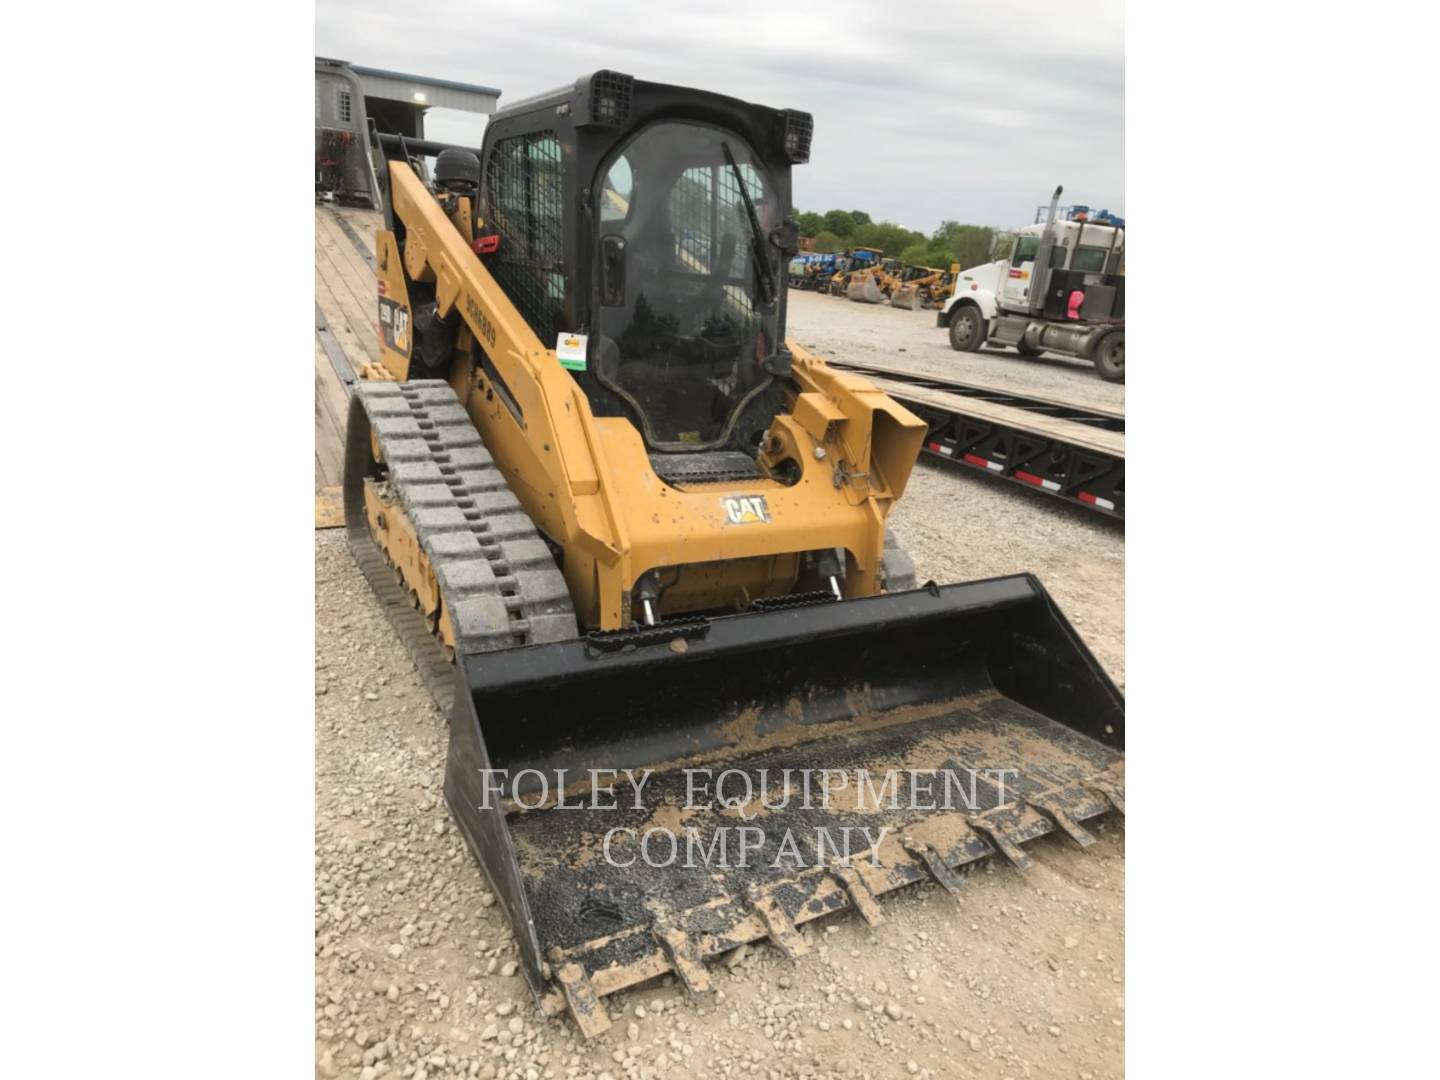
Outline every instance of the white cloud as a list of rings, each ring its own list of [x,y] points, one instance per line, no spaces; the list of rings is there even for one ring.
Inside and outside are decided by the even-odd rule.
[[[817,125],[810,163],[795,170],[795,200],[803,210],[858,209],[929,233],[942,219],[1006,226],[1026,223],[1058,182],[1066,185],[1066,199],[1124,212],[1124,4],[1111,0],[1081,6],[1011,0],[1003,4],[910,5],[842,0],[798,6],[773,0],[729,0],[701,5],[612,0],[597,5],[537,0],[522,5],[440,3],[436,0],[317,0],[316,51],[353,62],[501,87],[501,105],[568,83],[586,72],[609,67],[648,80],[700,87],[769,105],[810,111]],[[426,128],[436,138],[477,143],[484,125],[462,114],[433,111]]]

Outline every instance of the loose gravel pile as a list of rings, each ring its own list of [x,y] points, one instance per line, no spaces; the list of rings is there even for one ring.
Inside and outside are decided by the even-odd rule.
[[[844,916],[804,926],[812,954],[791,962],[767,944],[742,948],[713,968],[716,991],[693,1001],[671,978],[603,1000],[616,1023],[603,1037],[585,1044],[568,1020],[546,1020],[534,1008],[505,918],[449,817],[442,795],[446,728],[352,561],[339,530],[316,533],[316,1057],[318,1077],[646,1080],[706,1077],[1075,1077],[1086,1080],[1123,1076],[1123,823],[1110,817],[1089,825],[1100,841],[1086,852],[1052,836],[1030,846],[1037,865],[1027,874],[991,862],[967,875],[966,897],[958,904],[931,885],[907,889],[882,901],[887,921],[876,929]],[[1036,572],[1114,676],[1123,679],[1123,534],[1118,528],[1023,490],[922,461],[892,522],[923,578],[949,582],[1022,570]],[[815,319],[848,309],[869,314],[892,347],[909,339],[890,327],[943,339],[929,315],[792,293],[792,323],[798,341],[840,357],[841,330],[816,331]],[[847,355],[873,364],[882,346],[867,339]],[[1078,368],[1098,397],[1121,390]],[[919,365],[891,348],[892,363]]]

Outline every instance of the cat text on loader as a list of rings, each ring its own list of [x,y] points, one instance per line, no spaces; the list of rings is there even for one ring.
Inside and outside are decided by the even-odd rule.
[[[1123,805],[1123,700],[1037,581],[1029,575],[915,589],[913,566],[884,527],[919,452],[924,425],[887,395],[786,342],[784,268],[795,247],[789,170],[809,157],[810,116],[602,71],[494,115],[479,153],[445,148],[427,184],[409,156],[438,151],[383,136],[385,225],[376,245],[382,361],[366,369],[350,410],[345,489],[347,525],[356,557],[441,706],[452,707],[445,795],[513,928],[526,978],[547,1015],[569,1011],[587,1036],[610,1024],[600,997],[671,971],[697,995],[709,989],[706,960],[763,937],[791,956],[807,950],[806,922],[849,907],[878,923],[881,894],[929,879],[965,900],[959,867],[996,853],[1024,868],[1023,842],[1058,829],[1084,845],[1093,839],[1081,822]]]

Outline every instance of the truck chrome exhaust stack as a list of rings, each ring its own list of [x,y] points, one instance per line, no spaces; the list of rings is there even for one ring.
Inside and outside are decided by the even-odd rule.
[[[1039,248],[1036,254],[1028,295],[1028,310],[1031,317],[1039,316],[1043,310],[1050,259],[1050,253],[1054,240],[1054,228],[1060,199],[1063,193],[1063,185],[1057,185],[1051,200],[1045,229],[1041,237]]]

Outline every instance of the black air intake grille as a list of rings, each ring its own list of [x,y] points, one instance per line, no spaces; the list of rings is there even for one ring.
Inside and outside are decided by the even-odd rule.
[[[813,131],[813,119],[811,114],[788,109],[784,110],[785,124],[783,140],[784,151],[789,161],[796,164],[808,162]]]
[[[634,77],[611,71],[599,71],[592,77],[590,91],[590,119],[592,123],[617,126],[629,119]]]
[[[659,478],[670,485],[746,482],[761,478],[762,474],[754,460],[744,453],[736,451],[719,451],[704,453],[650,454],[650,465]]]

